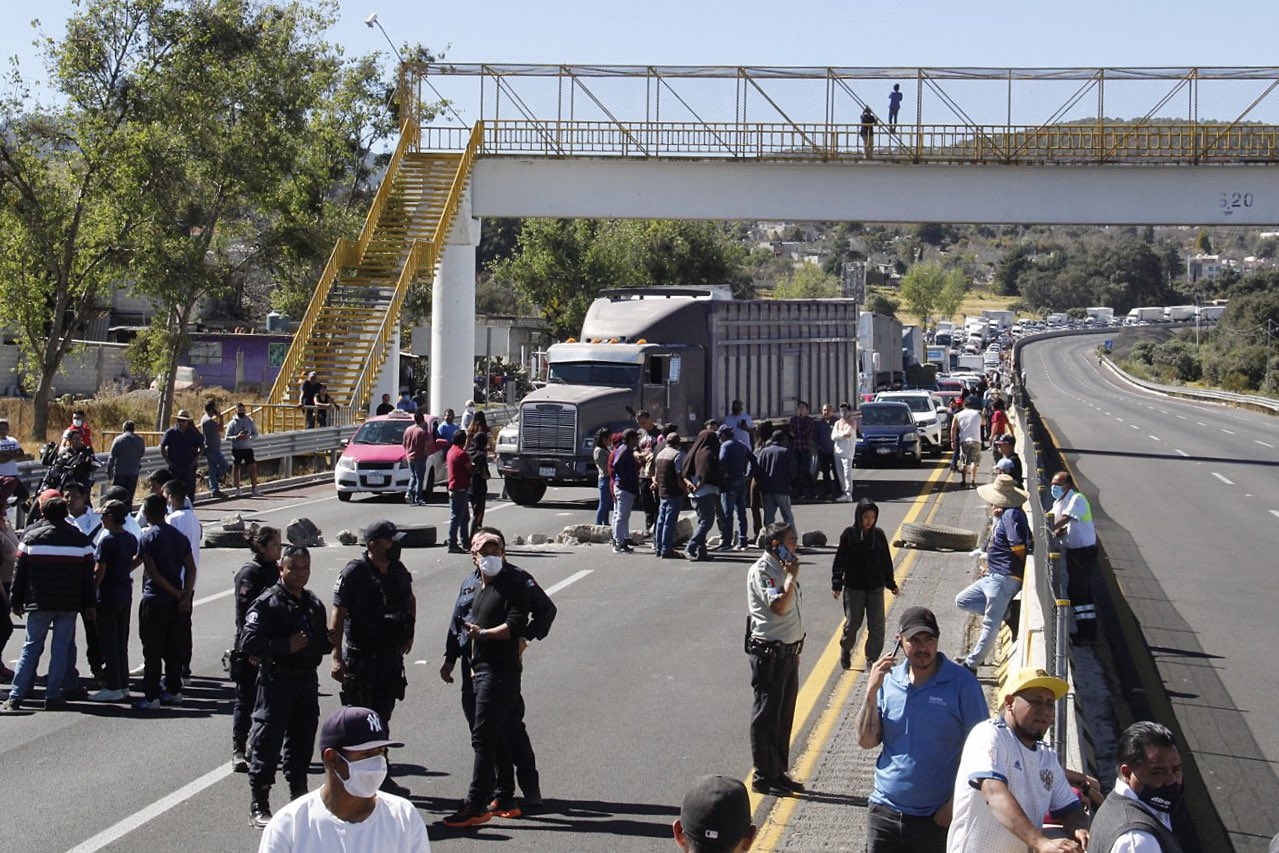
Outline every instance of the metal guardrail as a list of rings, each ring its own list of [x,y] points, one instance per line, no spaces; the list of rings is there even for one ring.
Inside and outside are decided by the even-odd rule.
[[[1173,386],[1163,385],[1138,378],[1124,371],[1112,360],[1107,358],[1110,367],[1131,383],[1146,390],[1189,399],[1209,401],[1264,410],[1271,414],[1279,415],[1279,400],[1261,395],[1248,395],[1179,385]]]
[[[261,434],[252,441],[255,458],[258,462],[283,460],[281,474],[286,477],[292,476],[293,459],[325,453],[335,456],[342,450],[342,439],[350,438],[355,433],[356,425],[345,425],[271,434]],[[19,476],[31,488],[37,485],[47,469],[37,461],[19,462]],[[144,474],[161,467],[165,464],[158,448],[148,448],[143,457],[142,468]],[[104,452],[96,455],[101,464],[95,473],[95,481],[105,478],[105,468],[110,454]],[[230,462],[230,442],[224,442],[224,453]]]

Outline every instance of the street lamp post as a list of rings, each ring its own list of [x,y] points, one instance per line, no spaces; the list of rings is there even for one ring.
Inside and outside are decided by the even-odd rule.
[[[402,66],[404,62],[404,57],[399,49],[390,38],[385,29],[379,21],[377,13],[373,12],[368,15],[364,20],[365,25],[370,28],[376,27],[379,29],[397,57]]]

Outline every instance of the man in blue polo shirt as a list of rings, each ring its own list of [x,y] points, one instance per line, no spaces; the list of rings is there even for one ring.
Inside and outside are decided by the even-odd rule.
[[[911,607],[900,618],[898,640],[907,660],[894,666],[896,650],[875,662],[868,673],[866,698],[858,717],[859,744],[864,750],[882,745],[870,798],[865,842],[868,853],[899,851],[907,853],[944,853],[951,816],[953,786],[965,740],[971,729],[990,715],[978,678],[937,651],[939,630],[935,615],[924,607]]]

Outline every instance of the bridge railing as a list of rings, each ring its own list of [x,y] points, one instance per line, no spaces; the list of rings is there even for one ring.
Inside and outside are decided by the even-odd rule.
[[[1023,126],[954,124],[875,126],[867,147],[860,124],[728,123],[685,122],[629,123],[602,121],[546,121],[502,119],[488,121],[481,153],[485,156],[581,156],[631,158],[685,158],[822,161],[865,160],[918,163],[1030,165],[1279,163],[1279,125],[1235,126],[1168,124],[1145,126]],[[423,150],[457,150],[466,146],[467,129],[455,127],[424,127],[422,140]]]

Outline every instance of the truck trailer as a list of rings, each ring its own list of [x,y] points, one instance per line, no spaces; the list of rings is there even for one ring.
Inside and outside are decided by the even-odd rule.
[[[507,496],[518,505],[536,505],[550,485],[590,486],[598,481],[593,455],[596,434],[603,428],[613,434],[635,425],[634,414],[646,409],[656,421],[677,424],[684,436],[696,435],[707,419],[723,417],[737,398],[756,420],[791,416],[801,398],[814,405],[854,400],[856,387],[856,304],[851,300],[733,300],[710,288],[665,287],[607,290],[588,307],[580,338],[548,347],[546,384],[521,400],[517,419],[500,431],[497,443],[497,469],[504,478]],[[893,345],[900,359],[900,330]]]

